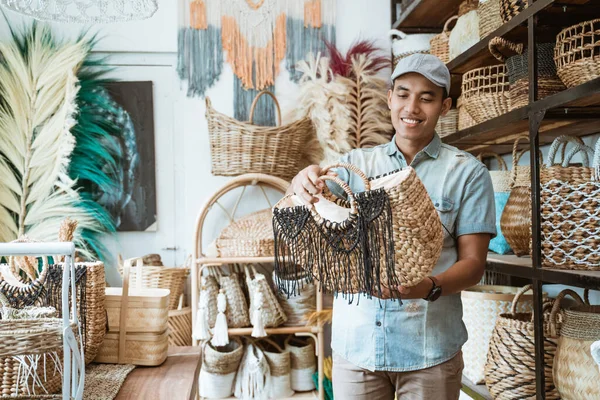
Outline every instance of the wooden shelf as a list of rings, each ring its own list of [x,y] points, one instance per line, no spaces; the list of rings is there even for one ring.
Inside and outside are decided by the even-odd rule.
[[[514,255],[500,255],[489,252],[487,259],[487,265],[486,269],[497,272],[513,276],[529,279],[536,278],[546,283],[562,284],[598,290],[600,289],[600,271],[574,270],[566,270],[539,268],[534,269],[532,265],[532,259],[529,257],[518,257]]]
[[[322,330],[316,326],[300,326],[298,327],[289,327],[267,328],[265,330],[268,335],[283,334],[308,333],[312,333],[317,334]],[[251,326],[246,328],[232,328],[228,329],[229,335],[234,336],[246,336],[251,335],[253,329]]]
[[[251,264],[274,263],[276,259],[272,256],[267,257],[201,257],[196,260],[198,265],[205,265],[212,264],[210,265],[231,264]]]
[[[492,398],[487,388],[484,384],[477,385],[472,382],[464,376],[462,378],[462,390],[472,398],[476,400],[487,400]]]
[[[444,0],[440,2],[439,0],[413,0],[411,1],[405,1],[406,5],[405,9],[402,14],[392,27],[394,29],[400,29],[406,33],[417,32],[441,32],[444,24],[450,17],[457,14],[459,6],[462,0]]]
[[[586,136],[600,132],[600,77],[584,84],[568,89],[556,94],[537,101],[529,106],[514,110],[495,118],[474,126],[451,134],[443,138],[444,142],[475,154],[484,151],[491,151],[501,154],[512,152],[512,144],[517,136],[529,132],[528,112],[548,110],[540,128],[540,145],[549,144],[557,137],[564,134],[568,134],[572,136]],[[529,143],[523,143],[522,148],[528,147]]]

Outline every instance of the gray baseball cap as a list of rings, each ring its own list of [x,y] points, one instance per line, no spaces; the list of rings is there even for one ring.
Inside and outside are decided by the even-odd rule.
[[[401,59],[397,64],[391,76],[391,82],[393,83],[395,79],[404,74],[414,72],[422,75],[436,85],[446,89],[447,93],[450,94],[451,79],[450,72],[444,63],[436,56],[429,54],[422,54],[414,54]]]

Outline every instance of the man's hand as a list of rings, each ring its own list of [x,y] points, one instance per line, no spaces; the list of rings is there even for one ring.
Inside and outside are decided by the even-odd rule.
[[[387,287],[382,287],[382,295],[374,294],[377,297],[383,299],[399,298],[404,299],[422,299],[426,297],[430,292],[433,287],[433,283],[430,278],[425,278],[420,282],[416,285],[412,287],[408,287],[398,286],[397,288],[391,289]]]
[[[312,165],[305,168],[294,177],[287,192],[289,194],[295,193],[297,195],[308,205],[318,202],[319,199],[315,196],[320,193],[325,187],[325,182],[319,178],[322,172],[321,167],[317,165]],[[328,175],[335,176],[336,174],[328,171]]]

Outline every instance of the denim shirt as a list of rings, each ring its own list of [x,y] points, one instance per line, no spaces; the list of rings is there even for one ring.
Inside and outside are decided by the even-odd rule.
[[[368,370],[401,372],[423,369],[443,363],[457,354],[467,339],[467,333],[462,318],[461,294],[439,297],[434,303],[423,300],[402,300],[402,304],[396,300],[368,299],[365,295],[349,304],[348,299],[341,295],[334,299],[331,346],[333,351],[355,365]],[[486,167],[473,156],[441,142],[439,136],[435,134],[433,140],[417,154],[411,164],[424,184],[445,228],[442,253],[431,275],[436,275],[450,268],[457,260],[457,237],[464,234],[487,233],[496,236],[494,194],[490,177]],[[404,155],[396,148],[395,137],[390,143],[367,149],[356,149],[343,156],[340,161],[354,164],[371,177],[407,167]],[[353,192],[364,191],[364,185],[358,176],[343,169],[339,168],[335,170],[340,178],[349,184]],[[335,195],[344,196],[340,188],[328,181],[328,186]]]

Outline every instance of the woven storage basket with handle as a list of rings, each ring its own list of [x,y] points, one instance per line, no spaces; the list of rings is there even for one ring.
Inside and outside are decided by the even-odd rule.
[[[477,12],[479,16],[479,28],[480,38],[484,38],[497,29],[502,26],[503,22],[500,13],[500,0],[480,0],[479,5]]]
[[[580,270],[600,270],[600,177],[598,173],[600,166],[600,140],[596,144],[595,153],[578,138],[563,136],[556,139],[551,146],[546,164],[541,174],[541,222],[543,267]],[[563,148],[562,164],[555,164],[555,158],[559,147],[566,142],[575,143],[575,147],[565,157]],[[571,158],[578,153],[582,155],[583,165],[570,165]],[[593,155],[593,166],[589,166],[589,158]]]
[[[199,393],[202,398],[228,398],[234,394],[234,384],[237,371],[244,352],[244,347],[240,339],[236,337],[232,337],[227,345],[222,347],[215,347],[207,341],[203,344],[202,359],[202,363],[199,378]]]
[[[209,97],[206,97],[206,116],[208,123],[212,168],[212,174],[222,176],[235,176],[247,173],[263,173],[291,180],[301,168],[301,161],[305,144],[308,138],[312,137],[314,129],[311,119],[307,117],[288,124],[272,127],[257,126],[252,123],[253,114],[258,98],[266,93],[274,99],[278,112],[279,124],[281,124],[281,114],[278,103],[273,93],[266,91],[261,91],[255,98],[250,111],[250,122],[242,122],[213,110]]]
[[[350,201],[339,200],[333,196],[331,200],[323,197],[310,209],[304,206],[302,201],[294,196],[285,196],[274,208],[274,228],[276,236],[275,270],[280,274],[286,275],[293,274],[301,265],[309,268],[325,290],[345,294],[364,293],[368,295],[378,293],[384,287],[393,287],[397,285],[414,286],[431,273],[440,255],[444,237],[444,230],[439,216],[423,184],[418,177],[414,169],[409,167],[400,171],[370,179],[356,166],[343,163],[322,168],[323,175],[333,168],[344,168],[360,177],[366,190],[354,195],[348,185],[336,177],[322,175],[321,180],[334,182],[342,188]],[[280,288],[287,293],[289,288]],[[281,260],[279,256],[290,256]]]
[[[170,292],[169,309],[173,310],[177,309],[180,295],[183,293],[185,283],[189,274],[189,263],[192,259],[188,257],[188,265],[181,267],[149,266],[144,264],[142,258],[136,257],[125,261],[131,264],[130,281],[130,285],[137,288],[154,289],[168,289]],[[122,276],[123,274],[123,265],[119,262],[119,269]],[[141,282],[138,286],[138,281]]]
[[[462,348],[465,365],[463,373],[469,380],[476,384],[484,383],[484,368],[487,356],[485,349],[488,349],[490,340],[495,326],[497,317],[501,314],[509,313],[513,299],[519,288],[507,286],[498,286],[480,285],[461,291],[461,298],[463,305],[463,318],[468,334],[468,339]],[[517,306],[517,313],[532,313],[533,295],[523,295]]]
[[[567,87],[571,87],[576,86],[596,78],[600,77],[600,19],[595,19],[572,26],[561,31],[557,36],[554,57],[556,64],[559,77]]]
[[[270,208],[252,213],[233,222],[221,231],[220,235],[216,240],[216,247],[220,257],[260,257],[273,256],[274,252],[274,245],[272,221],[272,212]]]
[[[563,320],[557,347],[553,372],[554,379],[558,392],[563,399],[590,399],[597,398],[599,393],[598,385],[600,381],[600,372],[591,353],[591,344],[600,339],[600,306],[591,306],[586,300],[586,304],[581,304],[572,308],[564,309],[562,313]]]
[[[292,397],[294,394],[291,384],[291,359],[290,350],[281,348],[275,341],[266,338],[260,340],[257,344],[263,352],[268,362],[270,370],[270,379],[269,398],[274,399],[282,399]]]
[[[452,60],[469,49],[479,41],[479,19],[476,8],[462,15],[460,15],[455,25],[450,34],[448,43],[449,53],[449,59]]]
[[[449,44],[450,32],[449,25],[458,19],[458,16],[453,16],[446,21],[443,28],[443,31],[439,34],[433,37],[430,41],[430,53],[436,56],[445,63],[447,63],[450,61],[449,52]]]
[[[508,112],[509,108],[509,82],[505,65],[496,65],[475,69],[463,74],[462,95],[465,108],[476,123],[480,123],[504,114]]]
[[[524,293],[531,289],[532,285],[527,285],[517,293],[513,301],[510,313],[499,314],[491,339],[484,371],[486,384],[493,398],[502,400],[531,399],[536,399],[535,351],[533,313],[517,313],[517,306]],[[545,302],[544,307],[544,331],[545,391],[546,399],[553,400],[559,399],[552,377],[552,369],[556,347],[556,339],[553,335],[557,332],[556,319],[551,311],[552,302]],[[560,293],[556,300],[560,303],[561,299],[572,291],[567,290]]]

